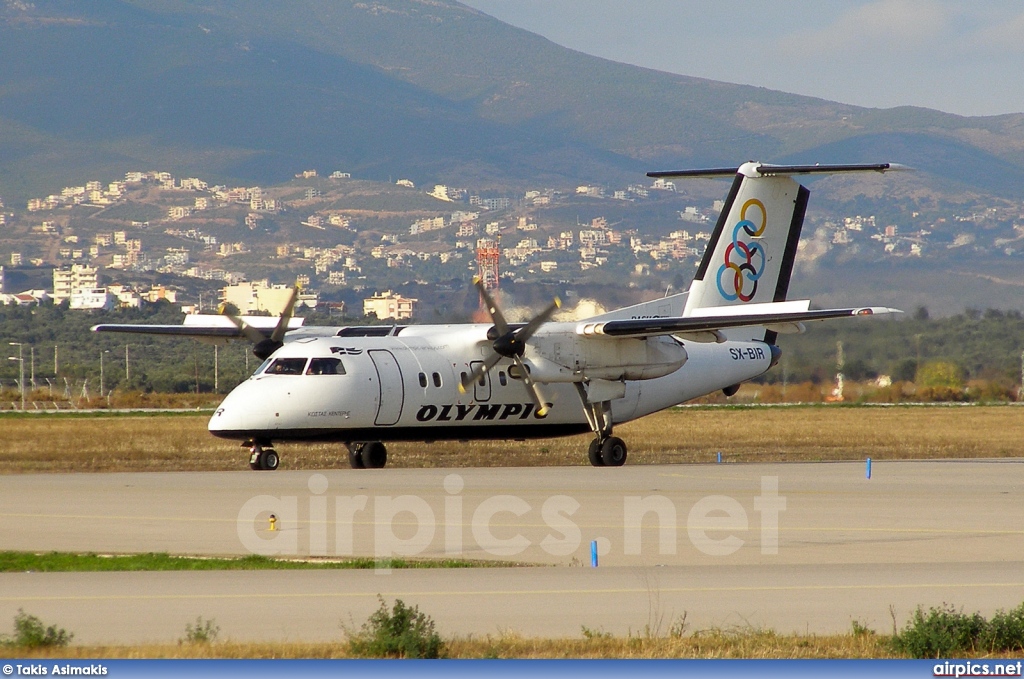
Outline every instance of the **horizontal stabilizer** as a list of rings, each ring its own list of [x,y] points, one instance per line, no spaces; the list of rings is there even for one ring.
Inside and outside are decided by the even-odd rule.
[[[903,312],[889,307],[860,307],[854,308],[801,311],[790,311],[759,313],[735,313],[736,309],[731,309],[734,313],[728,314],[652,319],[623,320],[594,323],[582,323],[577,326],[577,333],[584,336],[641,337],[676,334],[705,333],[720,337],[717,331],[741,327],[791,326],[799,323],[845,317],[882,315]],[[760,307],[776,307],[776,304],[764,304]]]
[[[712,178],[731,177],[739,173],[749,177],[786,176],[861,172],[872,172],[903,171],[913,169],[906,166],[894,163],[863,164],[807,165],[776,165],[750,162],[738,167],[650,172],[646,175],[653,178]]]

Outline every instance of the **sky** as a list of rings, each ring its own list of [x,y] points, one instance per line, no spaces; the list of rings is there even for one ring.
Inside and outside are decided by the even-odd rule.
[[[1024,112],[1024,3],[1019,0],[460,0],[465,4],[572,49],[613,60],[680,74],[763,87],[866,107],[922,106],[960,115],[989,115]]]

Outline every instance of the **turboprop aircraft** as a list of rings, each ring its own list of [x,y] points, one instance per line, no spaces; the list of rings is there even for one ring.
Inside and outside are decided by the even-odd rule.
[[[291,314],[297,291],[273,327],[237,315],[192,317],[182,326],[97,325],[93,331],[174,334],[212,341],[248,338],[264,364],[226,396],[207,425],[214,436],[242,441],[253,470],[275,470],[281,461],[272,444],[285,441],[344,442],[352,468],[381,468],[387,463],[386,442],[487,439],[534,439],[593,432],[587,455],[593,466],[620,466],[627,460],[627,443],[612,434],[615,426],[721,389],[731,397],[743,382],[763,374],[779,360],[778,334],[804,332],[804,322],[899,312],[882,306],[811,310],[809,300],[786,300],[809,193],[794,177],[830,173],[883,172],[902,168],[894,164],[786,166],[748,162],[737,168],[648,173],[661,178],[733,177],[731,189],[689,290],[580,321],[552,322],[558,299],[527,323],[510,323],[481,281],[475,281],[492,323],[350,327],[304,327]]]

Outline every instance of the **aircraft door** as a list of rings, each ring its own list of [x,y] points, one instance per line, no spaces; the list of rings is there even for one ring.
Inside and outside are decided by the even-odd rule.
[[[489,400],[491,396],[491,389],[490,374],[488,373],[474,383],[474,400],[478,402],[485,402]],[[473,361],[469,364],[471,372],[484,365],[484,361]]]
[[[395,357],[389,350],[370,350],[368,354],[373,362],[378,376],[378,387],[379,391],[378,410],[374,425],[383,426],[390,426],[397,423],[401,415],[404,403],[404,384],[400,367]]]

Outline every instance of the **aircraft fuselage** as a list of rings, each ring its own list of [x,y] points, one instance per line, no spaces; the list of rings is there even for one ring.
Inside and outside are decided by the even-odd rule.
[[[223,438],[260,441],[410,441],[543,438],[591,432],[576,384],[588,371],[572,345],[576,324],[554,324],[523,357],[535,378],[542,373],[547,376],[540,389],[549,411],[541,416],[510,360],[504,359],[462,394],[458,384],[491,351],[487,324],[451,326],[409,326],[397,337],[311,337],[289,342],[226,397],[209,422],[210,433]],[[590,368],[607,380],[616,360],[627,364],[619,372],[628,376],[630,355],[662,357],[660,376],[611,382],[625,392],[610,400],[612,423],[620,424],[756,377],[772,367],[774,347],[759,341],[708,343],[684,342],[668,337],[622,340],[586,340],[606,347],[613,364]],[[275,374],[275,361],[281,361],[288,374]],[[332,374],[317,374],[329,362]]]

